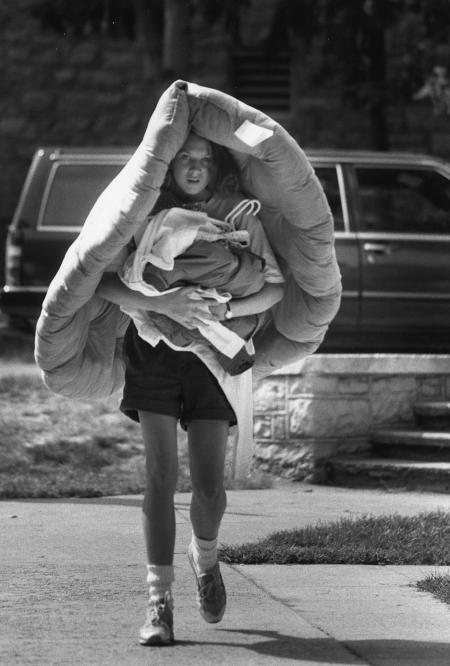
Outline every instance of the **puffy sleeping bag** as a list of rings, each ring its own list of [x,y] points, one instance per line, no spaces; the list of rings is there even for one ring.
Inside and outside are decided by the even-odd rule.
[[[300,359],[316,350],[339,306],[341,289],[340,275],[334,253],[332,216],[321,186],[306,156],[291,136],[277,123],[266,115],[221,92],[178,80],[170,86],[161,97],[151,117],[143,140],[129,161],[97,200],[79,235],[69,249],[59,270],[49,287],[37,325],[35,355],[46,385],[53,391],[71,398],[90,399],[109,396],[123,385],[124,371],[121,352],[122,339],[129,320],[119,307],[103,300],[95,292],[103,273],[144,224],[157,199],[169,165],[191,130],[205,138],[225,146],[230,150],[239,166],[245,195],[260,200],[262,206],[259,216],[287,280],[284,298],[273,310],[273,321],[255,340],[256,354],[255,375],[262,376],[290,362]]]

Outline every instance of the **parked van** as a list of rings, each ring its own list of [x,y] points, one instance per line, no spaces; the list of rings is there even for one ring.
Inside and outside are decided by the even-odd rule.
[[[310,150],[307,154],[324,188],[334,216],[338,262],[342,271],[344,292],[341,308],[324,341],[320,351],[337,351],[450,352],[450,164],[440,159],[418,154],[324,150]],[[5,282],[0,295],[0,306],[13,322],[33,322],[37,317],[49,283],[56,272],[69,245],[74,239],[100,193],[119,171],[132,154],[133,148],[46,148],[36,150],[7,236]]]

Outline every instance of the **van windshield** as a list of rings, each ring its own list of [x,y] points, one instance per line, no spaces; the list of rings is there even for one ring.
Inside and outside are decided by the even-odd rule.
[[[53,166],[42,203],[39,219],[39,227],[64,229],[71,228],[78,228],[82,226],[99,195],[113,179],[123,166],[116,164],[70,164],[58,163]]]

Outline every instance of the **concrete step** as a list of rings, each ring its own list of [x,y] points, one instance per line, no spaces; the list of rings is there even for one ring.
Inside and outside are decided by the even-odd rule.
[[[440,431],[450,431],[450,402],[432,401],[416,402],[414,406],[415,419],[418,426],[427,430]]]
[[[450,462],[437,462],[415,461],[401,458],[392,459],[353,455],[337,456],[328,460],[326,465],[327,481],[330,485],[358,488],[378,488],[387,490],[392,489],[423,490],[434,492],[450,493]]]
[[[374,454],[379,457],[398,458],[405,458],[415,460],[425,460],[429,462],[436,461],[446,461],[450,462],[450,432],[428,431],[423,430],[417,427],[392,427],[386,428],[380,428],[373,431],[370,436],[370,440]]]

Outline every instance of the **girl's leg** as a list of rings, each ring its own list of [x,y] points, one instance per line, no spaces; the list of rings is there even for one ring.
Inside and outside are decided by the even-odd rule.
[[[146,489],[143,507],[143,522],[148,561],[147,568],[147,581],[149,589],[149,601],[146,621],[140,631],[140,643],[144,645],[167,644],[173,642],[173,605],[171,589],[174,578],[173,561],[175,538],[174,496],[178,473],[177,454],[177,419],[171,416],[139,411],[139,416],[143,435],[146,457]]]
[[[229,426],[228,421],[210,420],[197,420],[191,422],[188,427],[188,437],[190,468],[192,488],[192,496],[190,514],[194,535],[204,540],[212,540],[217,538],[220,525],[226,506],[226,495],[224,487],[224,475],[225,457]]]
[[[146,490],[144,499],[143,510],[144,533],[149,564],[162,565],[173,565],[175,534],[174,496],[178,473],[177,448],[177,418],[168,415],[139,411],[139,416],[143,435],[146,458]]]
[[[192,537],[188,552],[189,559],[197,579],[197,600],[202,617],[208,622],[216,623],[222,619],[226,605],[226,593],[217,559],[217,538],[220,525],[226,506],[226,496],[224,486],[224,469],[226,448],[229,425],[229,421],[207,420],[192,421],[188,428],[188,436],[192,491],[191,509]]]

